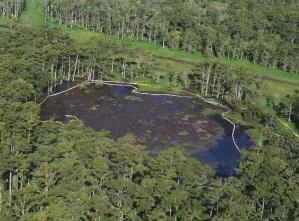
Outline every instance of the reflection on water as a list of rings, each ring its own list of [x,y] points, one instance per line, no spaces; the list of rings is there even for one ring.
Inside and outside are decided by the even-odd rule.
[[[221,119],[207,117],[202,113],[205,108],[215,108],[215,107],[197,99],[182,97],[159,96],[139,95],[132,93],[132,87],[128,86],[105,86],[100,88],[90,87],[86,89],[76,89],[64,94],[50,98],[42,105],[41,116],[42,120],[52,119],[64,122],[68,122],[69,118],[65,115],[73,115],[79,118],[88,126],[97,130],[106,130],[110,132],[113,137],[118,138],[123,136],[127,133],[133,133],[140,144],[144,144],[151,153],[158,153],[161,149],[176,145],[185,147],[187,154],[215,168],[219,174],[224,176],[232,174],[235,166],[240,156],[233,143],[231,136],[231,125]],[[245,148],[251,145],[249,137],[242,131],[238,129],[237,142],[241,148]]]
[[[237,162],[240,157],[240,153],[236,149],[233,142],[232,138],[229,136],[225,136],[217,140],[217,144],[212,148],[208,150],[203,150],[200,148],[194,148],[189,150],[188,153],[192,156],[204,162],[206,162],[211,166],[216,169],[217,173],[221,176],[228,176],[233,173],[233,169]],[[252,145],[252,143],[249,137],[246,133],[242,132],[242,133],[237,135],[236,141],[241,149],[248,147]]]

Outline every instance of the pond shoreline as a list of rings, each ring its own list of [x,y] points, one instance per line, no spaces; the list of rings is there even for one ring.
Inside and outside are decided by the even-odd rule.
[[[226,177],[234,174],[234,169],[240,157],[241,148],[246,148],[251,147],[252,143],[248,135],[240,128],[235,125],[226,115],[231,111],[228,107],[206,99],[193,93],[180,90],[176,90],[177,94],[146,92],[140,91],[139,87],[147,84],[131,84],[127,82],[109,81],[85,81],[75,85],[69,84],[60,85],[56,89],[57,93],[49,95],[40,103],[41,107],[41,119],[44,122],[50,119],[62,124],[66,123],[70,120],[78,120],[97,131],[106,130],[116,139],[120,138],[127,133],[131,133],[135,135],[138,143],[146,146],[150,154],[157,154],[165,148],[172,147],[180,147],[186,150],[186,154],[203,162],[210,165],[216,170],[218,175]],[[215,116],[204,113],[204,110],[209,110],[214,108],[217,113]]]
[[[197,98],[209,104],[211,104],[215,106],[224,108],[228,111],[222,113],[221,116],[225,121],[229,122],[232,126],[233,127],[231,136],[234,143],[234,145],[238,152],[241,152],[240,148],[237,143],[236,140],[235,136],[236,128],[236,124],[228,118],[225,116],[230,113],[231,113],[232,110],[228,107],[218,102],[216,102],[210,101],[202,96],[199,95],[194,93],[182,90],[176,90],[176,91],[187,94],[191,95],[193,96],[186,96],[173,94],[165,93],[159,93],[141,92],[137,91],[140,89],[135,86],[150,86],[149,84],[135,83],[126,82],[118,81],[113,81],[93,80],[87,80],[85,81],[80,83],[74,86],[63,91],[52,94],[47,96],[40,104],[41,106],[48,98],[60,95],[67,92],[82,86],[93,84],[119,86],[126,86],[131,87],[133,88],[132,92],[136,94],[154,96],[167,96],[176,97],[193,98]],[[74,116],[76,120],[80,119],[75,116]]]

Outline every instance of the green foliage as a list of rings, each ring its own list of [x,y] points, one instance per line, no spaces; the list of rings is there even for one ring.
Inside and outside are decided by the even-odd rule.
[[[270,87],[261,86],[255,74],[270,75],[296,84],[298,77],[284,72],[270,71],[241,60],[236,63],[210,56],[204,57],[199,54],[166,49],[139,41],[129,44],[124,40],[117,41],[113,38],[87,31],[75,29],[65,29],[75,38],[88,38],[75,41],[58,29],[47,27],[25,27],[12,23],[0,28],[0,220],[10,221],[95,220],[297,220],[299,216],[298,209],[299,187],[298,139],[290,133],[283,132],[277,116],[285,118],[296,124],[298,120],[298,96],[290,85],[286,90],[285,83],[276,82]],[[71,121],[65,125],[53,122],[40,122],[39,117],[39,106],[35,100],[40,97],[45,89],[50,93],[63,81],[73,81],[86,78],[90,80],[99,79],[129,80],[148,84],[142,89],[167,91],[194,86],[200,94],[224,100],[242,113],[233,113],[230,117],[248,127],[256,141],[256,147],[242,151],[240,162],[235,175],[228,178],[217,178],[211,169],[185,155],[182,150],[175,148],[167,149],[154,156],[148,153],[145,147],[136,143],[134,135],[128,134],[116,141],[106,132],[97,132],[85,127],[80,121]],[[236,60],[243,56],[267,66],[279,60],[276,66],[289,71],[296,71],[293,52],[298,40],[291,41],[298,31],[292,27],[292,18],[296,17],[296,4],[285,5],[284,0],[276,6],[267,2],[231,1],[226,2],[168,1],[170,7],[152,7],[152,1],[142,1],[129,10],[134,2],[120,1],[110,12],[114,22],[111,30],[104,26],[106,21],[98,22],[108,10],[97,12],[80,4],[105,4],[109,7],[116,1],[84,2],[47,1],[58,9],[55,13],[60,13],[65,23],[80,26],[80,18],[74,19],[83,7],[83,14],[100,13],[101,16],[90,16],[84,24],[91,28],[115,34],[120,31],[119,37],[136,37],[136,25],[143,25],[140,14],[148,17],[144,32],[138,35],[154,43],[159,42],[173,48],[181,48],[187,51],[200,51],[220,56],[233,56]],[[20,17],[26,24],[42,24],[42,1],[27,0],[27,11]],[[0,1],[0,13],[11,16],[19,16],[19,8],[16,13],[14,6],[23,1]],[[124,31],[118,30],[126,11],[140,13],[125,23]],[[154,18],[162,18],[167,24],[154,28],[155,24],[162,24]],[[260,17],[258,25],[251,19],[253,13]],[[52,11],[46,11],[49,18],[59,16]],[[279,9],[281,16],[270,19]],[[74,17],[68,16],[76,6]],[[290,20],[284,22],[289,9]],[[154,3],[164,6],[166,0]],[[34,16],[34,9],[38,9],[38,16]],[[180,135],[185,136],[188,131],[181,131]],[[165,16],[160,16],[162,10],[166,10]],[[118,8],[126,4],[121,13]],[[215,114],[207,109],[205,114]],[[256,26],[257,32],[251,31]]]
[[[46,16],[60,25],[65,25],[72,28],[77,27],[105,33],[122,39],[126,37],[138,39],[147,39],[149,43],[159,43],[172,49],[182,49],[188,51],[199,51],[205,54],[212,54],[220,58],[225,57],[239,60],[247,59],[254,63],[258,63],[270,68],[277,67],[285,71],[298,72],[298,63],[296,59],[296,53],[298,49],[298,25],[296,21],[298,17],[298,2],[289,3],[285,1],[277,2],[269,1],[254,1],[248,0],[240,2],[236,0],[222,1],[158,1],[121,1],[115,0],[95,2],[83,1],[70,1],[48,0],[46,10]],[[260,22],[255,22],[253,18],[257,18]]]
[[[2,17],[6,16],[11,17],[18,18],[20,15],[25,6],[25,0],[18,0],[14,1],[6,0],[2,0],[0,3],[0,13],[2,16]]]

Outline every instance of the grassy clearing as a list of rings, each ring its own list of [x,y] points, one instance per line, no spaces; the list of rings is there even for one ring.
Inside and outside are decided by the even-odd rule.
[[[206,116],[210,117],[217,116],[221,116],[222,112],[222,111],[217,109],[205,108],[202,113]]]
[[[20,20],[26,24],[31,25],[39,25],[43,24],[45,19],[44,8],[44,1],[42,0],[26,0],[26,7],[24,11],[22,13],[20,17]]]
[[[285,126],[282,122],[278,120],[276,123],[276,130],[279,131],[280,134],[284,135],[288,135],[290,132],[290,130],[286,127]]]
[[[0,25],[2,25],[7,24],[8,20],[6,17],[0,17]]]
[[[241,113],[235,112],[231,112],[226,116],[234,122],[238,122],[236,123],[243,126],[242,127],[246,128],[246,131],[249,135],[254,141],[258,141],[261,139],[262,135],[263,127],[265,127],[257,122],[258,121],[252,120],[247,120],[245,121],[242,116]]]

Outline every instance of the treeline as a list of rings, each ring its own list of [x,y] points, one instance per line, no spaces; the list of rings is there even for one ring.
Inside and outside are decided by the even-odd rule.
[[[227,178],[218,178],[211,169],[188,157],[178,148],[168,149],[155,156],[148,154],[144,147],[136,144],[134,136],[129,134],[116,141],[106,132],[96,132],[84,126],[81,122],[73,121],[66,125],[53,122],[40,122],[39,117],[39,106],[35,100],[41,93],[44,88],[50,88],[61,80],[72,81],[72,78],[88,78],[112,75],[124,78],[150,77],[155,83],[160,79],[147,67],[152,63],[138,52],[128,53],[111,42],[104,43],[94,39],[86,46],[72,41],[58,30],[46,27],[36,28],[27,28],[15,27],[0,33],[0,125],[0,220],[11,221],[91,220],[222,220],[246,220],[250,221],[267,220],[295,220],[299,218],[298,207],[299,189],[299,149],[297,137],[278,135],[275,128],[275,116],[266,113],[252,104],[243,113],[244,120],[254,120],[262,125],[260,133],[261,138],[256,148],[242,152],[240,164],[234,176]],[[218,64],[209,63],[198,66],[184,77],[176,74],[170,74],[169,84],[195,85],[201,93],[226,99],[233,97],[244,97],[248,88],[239,76],[226,81],[235,83],[223,92],[223,86],[216,86],[226,79],[227,74],[217,75],[227,69]],[[84,61],[83,72],[77,67],[81,67]]]
[[[25,0],[1,0],[0,3],[0,13],[2,16],[2,17],[6,16],[18,18],[25,6]]]
[[[139,50],[132,50],[130,46],[110,41],[101,41],[94,39],[85,44],[80,44],[73,41],[59,30],[55,29],[50,29],[46,26],[42,28],[24,28],[16,26],[15,28],[4,31],[0,33],[0,70],[3,74],[0,77],[0,81],[4,82],[19,78],[20,77],[32,83],[37,90],[37,96],[42,93],[43,89],[47,88],[48,93],[52,93],[53,88],[65,81],[74,81],[77,79],[86,79],[90,80],[101,79],[131,79],[148,78],[156,83],[160,83],[160,79],[165,77],[155,70],[155,61],[150,54],[146,54]],[[258,91],[258,81],[256,76],[250,71],[243,67],[233,68],[227,65],[216,63],[206,63],[197,65],[191,72],[179,73],[180,72],[169,73],[169,79],[166,79],[171,86],[179,86],[187,88],[194,86],[201,95],[212,97],[224,100],[228,102],[248,102],[254,99]]]
[[[286,95],[281,101],[278,101],[272,97],[268,97],[267,100],[268,105],[274,109],[278,116],[282,117],[288,120],[289,123],[294,123],[294,124],[298,131],[299,129],[299,90],[296,90],[295,93],[290,95],[291,94]]]
[[[247,59],[254,63],[258,63],[270,68],[279,68],[283,70],[298,73],[299,69],[298,55],[299,47],[298,32],[299,6],[297,1],[278,1],[268,0],[264,1],[250,0],[240,1],[236,0],[218,1],[172,1],[166,0],[160,1],[144,0],[80,1],[46,0],[46,11],[47,17],[67,26],[84,28],[106,33],[121,38],[128,37],[138,39],[147,39],[149,43],[158,44],[174,49],[179,48],[190,52],[199,51],[207,54],[234,59]]]
[[[51,29],[46,26],[39,28],[25,28],[16,26],[12,29],[7,29],[0,32],[0,70],[2,74],[0,76],[0,81],[4,84],[14,79],[22,78],[31,83],[32,83],[37,92],[37,96],[42,93],[43,89],[47,87],[48,93],[52,93],[53,88],[64,81],[74,81],[81,78],[90,80],[107,78],[106,79],[115,77],[115,73],[123,78],[148,75],[150,68],[150,58],[146,58],[147,55],[142,55],[137,51],[131,50],[128,46],[109,41],[104,42],[94,39],[86,44],[81,44],[73,42],[69,37],[57,29]]]
[[[256,74],[242,66],[238,67],[233,67],[223,64],[216,62],[209,62],[200,64],[193,68],[190,73],[187,73],[188,79],[182,81],[182,76],[186,76],[186,74],[176,75],[172,75],[172,83],[176,76],[185,87],[195,87],[198,93],[206,97],[211,97],[228,102],[235,102],[252,103],[257,97],[259,91],[260,83]]]

